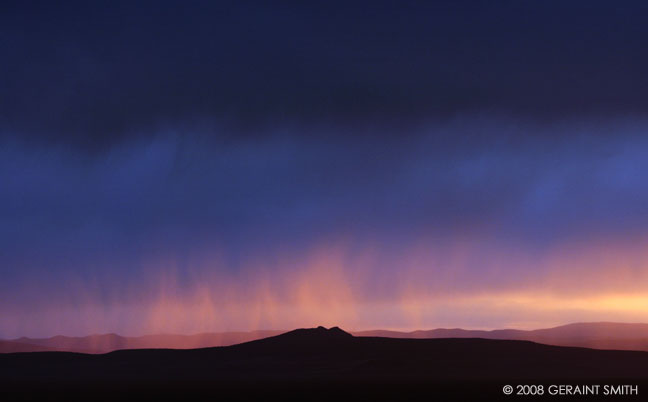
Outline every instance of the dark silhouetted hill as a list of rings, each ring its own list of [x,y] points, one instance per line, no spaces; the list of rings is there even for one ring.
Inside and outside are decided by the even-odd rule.
[[[454,397],[475,399],[482,396],[501,397],[501,387],[505,384],[556,382],[561,383],[616,382],[646,384],[648,377],[648,352],[614,351],[544,345],[526,341],[465,338],[439,339],[405,339],[374,337],[355,337],[338,328],[327,329],[320,327],[314,329],[299,329],[275,336],[226,347],[183,350],[150,349],[117,351],[101,355],[78,354],[65,352],[19,353],[0,355],[0,388],[7,392],[39,392],[69,398],[73,394],[110,396],[115,399],[120,392],[139,392],[151,397],[160,393],[182,397],[199,393],[203,396],[231,399],[236,397],[267,398],[275,394],[307,397],[311,400],[341,392],[338,401],[353,396],[380,399],[389,395],[397,399],[415,392],[427,392],[430,398],[441,394],[446,401]]]
[[[648,351],[648,324],[616,323],[601,322],[599,323],[575,323],[552,328],[526,331],[513,329],[504,329],[488,331],[481,330],[447,329],[420,330],[409,332],[378,330],[352,332],[356,336],[373,336],[395,338],[431,339],[446,338],[471,338],[525,340],[551,345],[583,347],[599,349],[632,350]],[[4,346],[0,345],[0,353],[19,351],[67,351],[81,353],[104,353],[124,349],[190,349],[232,345],[277,335],[286,331],[267,330],[263,331],[208,333],[189,335],[150,335],[135,337],[126,337],[114,334],[93,335],[81,337],[56,336],[49,338],[21,338],[2,342],[19,343],[23,346],[15,350],[8,345]]]

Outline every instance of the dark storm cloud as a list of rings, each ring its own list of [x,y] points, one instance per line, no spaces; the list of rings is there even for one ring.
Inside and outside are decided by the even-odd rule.
[[[75,315],[65,306],[108,305],[118,301],[146,301],[170,277],[177,292],[191,295],[204,278],[230,278],[239,284],[228,291],[254,291],[256,278],[291,281],[303,270],[343,271],[350,277],[330,282],[316,274],[303,281],[328,291],[363,282],[354,292],[379,299],[411,294],[408,284],[451,292],[495,291],[511,284],[554,287],[551,278],[567,273],[577,284],[597,266],[610,277],[592,276],[616,289],[640,286],[648,216],[648,139],[648,97],[647,6],[642,2],[379,2],[64,2],[4,2],[0,6],[0,279],[0,334],[59,334]],[[117,308],[111,324],[71,331],[113,331],[145,317]],[[103,319],[90,307],[87,321],[97,323]],[[228,287],[219,283],[205,294],[215,295]],[[426,275],[407,276],[410,268]],[[291,286],[276,288],[289,295]],[[152,327],[162,333],[174,328]],[[619,266],[625,270],[616,282]],[[297,296],[304,293],[296,281]]]
[[[430,235],[449,240],[472,234],[515,244],[528,250],[576,237],[587,239],[599,233],[611,238],[641,232],[646,223],[648,195],[642,183],[642,174],[648,167],[648,143],[639,136],[648,125],[643,121],[609,121],[606,125],[577,123],[548,126],[481,118],[466,118],[446,124],[421,128],[418,133],[400,132],[406,140],[375,133],[384,140],[328,138],[313,127],[314,136],[304,136],[302,131],[275,130],[255,140],[218,143],[194,133],[157,132],[151,139],[140,139],[93,156],[64,148],[30,148],[21,143],[6,143],[0,155],[0,239],[3,276],[27,279],[32,271],[57,277],[66,271],[91,277],[121,273],[132,278],[141,261],[165,253],[180,256],[212,249],[222,251],[228,260],[227,269],[235,271],[247,260],[279,250],[300,250],[333,238],[400,248]],[[471,147],[447,147],[458,138],[469,140]]]
[[[262,126],[299,122],[407,125],[426,118],[442,119],[468,112],[491,112],[520,115],[540,120],[585,115],[645,114],[648,58],[644,42],[648,32],[645,22],[646,8],[642,2],[589,2],[370,2],[366,3],[308,2],[129,2],[3,3],[0,20],[0,126],[3,136],[16,136],[31,142],[63,143],[97,150],[133,137],[146,136],[167,124],[230,125],[233,138],[263,132]]]

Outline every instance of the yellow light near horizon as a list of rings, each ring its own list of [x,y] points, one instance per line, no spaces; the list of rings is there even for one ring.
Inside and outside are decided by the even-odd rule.
[[[504,292],[500,293],[484,293],[470,296],[462,295],[422,298],[411,295],[400,301],[400,313],[406,318],[407,326],[392,329],[411,330],[438,327],[462,327],[468,329],[490,329],[511,328],[531,330],[577,322],[610,321],[623,322],[648,322],[648,295],[638,294],[622,294],[614,293],[571,296],[563,294],[557,295],[538,292]],[[491,322],[485,322],[473,319],[479,316],[487,317]]]
[[[508,304],[512,303],[523,306],[543,309],[554,310],[564,309],[575,310],[598,311],[598,312],[609,311],[614,311],[637,312],[648,313],[648,295],[631,295],[611,294],[571,297],[567,296],[527,295],[511,295],[504,294],[495,296],[494,295],[492,300],[496,300],[498,304]],[[484,300],[479,300],[479,302],[484,302]]]

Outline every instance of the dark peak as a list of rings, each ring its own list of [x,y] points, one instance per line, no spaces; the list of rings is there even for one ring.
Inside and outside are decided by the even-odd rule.
[[[309,328],[297,329],[289,332],[286,334],[290,334],[293,336],[297,336],[307,338],[331,339],[338,338],[349,338],[354,336],[336,326],[329,329],[322,326],[318,326],[317,328]]]
[[[328,329],[322,326],[318,326],[315,330],[319,333],[324,334],[331,336],[346,336],[351,337],[352,335],[338,327],[339,326],[332,327]]]

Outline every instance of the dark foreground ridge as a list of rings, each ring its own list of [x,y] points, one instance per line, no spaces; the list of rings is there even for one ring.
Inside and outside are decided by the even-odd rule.
[[[62,352],[13,353],[0,355],[0,400],[64,397],[68,399],[116,399],[125,395],[152,398],[176,396],[181,399],[195,397],[264,400],[273,396],[298,399],[329,399],[342,400],[363,398],[403,400],[416,395],[433,401],[436,396],[448,400],[499,398],[518,401],[518,396],[503,397],[502,386],[509,384],[625,384],[639,385],[640,396],[648,391],[648,352],[612,351],[543,345],[527,341],[496,340],[468,338],[460,339],[406,339],[371,337],[355,337],[336,327],[329,329],[319,327],[312,329],[299,329],[280,335],[231,346],[188,350],[143,349],[117,351],[102,355],[92,355]]]

